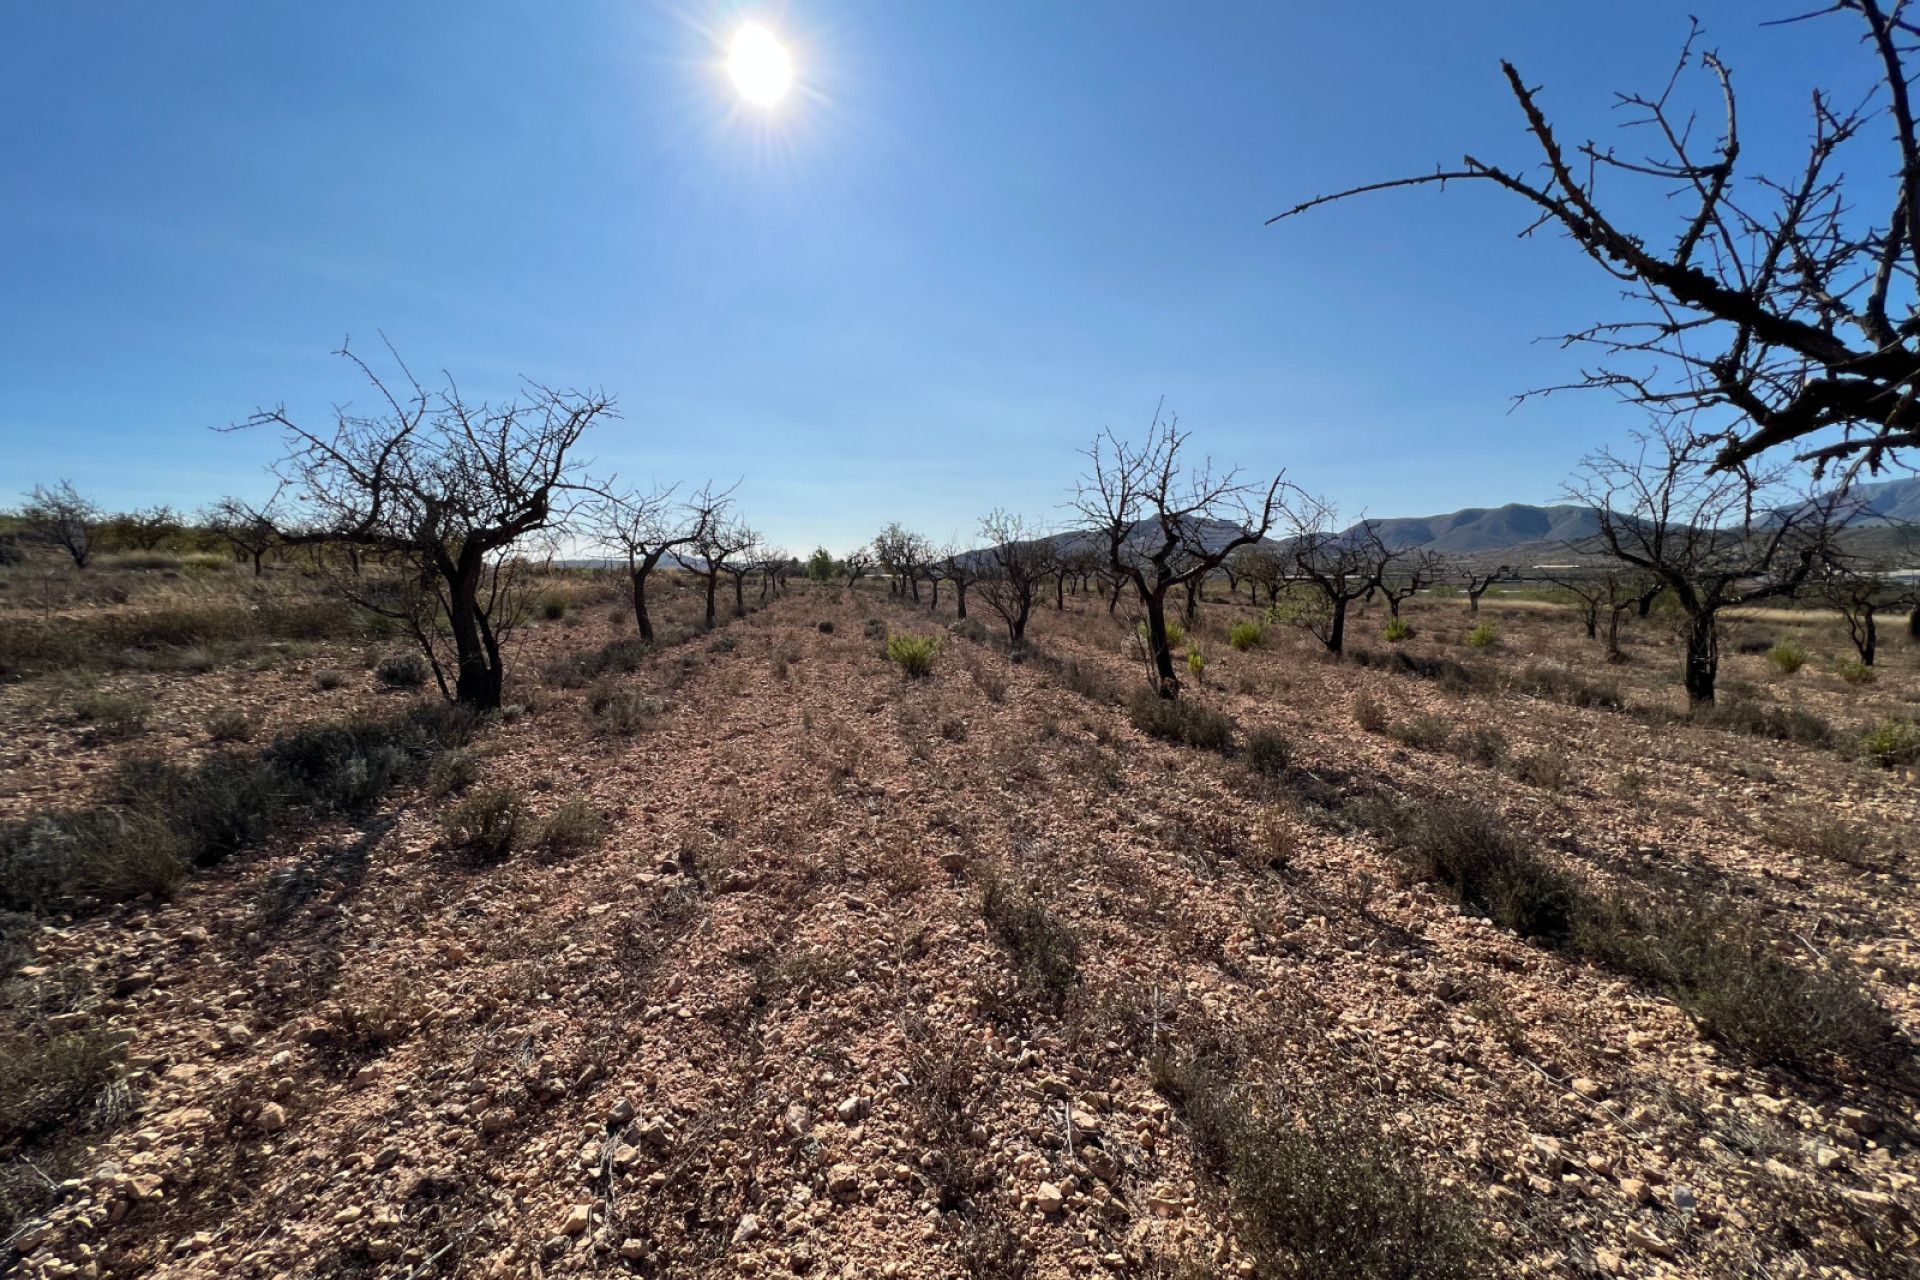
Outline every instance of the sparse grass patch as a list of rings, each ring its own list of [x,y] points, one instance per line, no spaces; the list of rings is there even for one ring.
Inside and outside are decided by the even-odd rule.
[[[1467,645],[1477,649],[1491,649],[1499,644],[1500,636],[1498,629],[1491,622],[1482,622],[1471,630],[1467,638]]]
[[[1863,824],[1848,821],[1819,810],[1806,809],[1779,813],[1762,826],[1762,831],[1771,841],[1791,852],[1809,855],[1863,869],[1878,869],[1880,860],[1872,830]]]
[[[887,638],[886,651],[888,659],[898,665],[908,678],[919,678],[930,674],[940,646],[937,637],[901,633]]]
[[[542,671],[542,681],[552,687],[569,689],[582,687],[594,680],[613,673],[631,673],[639,669],[644,659],[656,650],[654,644],[635,636],[621,637],[596,650],[568,654],[547,663]]]
[[[526,842],[531,824],[526,804],[518,791],[509,786],[476,790],[443,817],[441,824],[449,847],[475,862],[489,865],[504,862]]]
[[[1231,648],[1236,651],[1245,652],[1260,646],[1264,642],[1265,628],[1260,622],[1252,620],[1244,620],[1232,624],[1228,633],[1228,641]]]
[[[428,787],[437,794],[446,795],[464,792],[477,781],[480,772],[478,759],[472,752],[463,748],[455,748],[439,755],[434,761],[428,773]]]
[[[1621,710],[1625,704],[1619,685],[1612,680],[1591,682],[1562,669],[1538,665],[1528,667],[1522,674],[1518,687],[1521,694],[1562,702],[1570,707]]]
[[[1361,693],[1355,695],[1351,703],[1351,712],[1356,725],[1364,731],[1372,733],[1386,732],[1389,722],[1387,714],[1383,706],[1369,694]]]
[[[92,728],[93,733],[104,739],[117,740],[134,737],[144,732],[151,707],[144,699],[91,692],[76,700],[73,707],[75,717]]]
[[[0,1035],[0,1149],[45,1134],[72,1120],[92,1102],[119,1071],[123,1048],[101,1031],[91,1030],[51,1035],[31,1026]]]
[[[1558,790],[1566,784],[1571,775],[1571,762],[1565,754],[1557,751],[1548,750],[1526,754],[1514,759],[1512,765],[1514,776],[1527,784],[1549,790]]]
[[[884,641],[888,638],[889,632],[887,625],[883,620],[877,617],[868,617],[863,624],[862,633],[864,638],[871,640]]]
[[[606,821],[602,814],[583,798],[577,797],[566,802],[541,824],[535,844],[544,856],[557,859],[588,851],[599,846],[606,836]]]
[[[1766,659],[1782,674],[1791,675],[1801,669],[1809,660],[1809,656],[1805,650],[1791,640],[1783,640],[1766,650]]]
[[[205,723],[210,740],[220,743],[250,742],[255,732],[255,724],[243,709],[236,708],[225,708],[209,713]]]
[[[1485,1252],[1465,1201],[1426,1183],[1415,1155],[1372,1123],[1329,1106],[1289,1111],[1257,1110],[1247,1092],[1193,1060],[1177,1064],[1155,1063],[1156,1084],[1180,1106],[1202,1165],[1223,1182],[1232,1201],[1237,1240],[1262,1276],[1325,1280],[1458,1280],[1480,1274]]]
[[[1473,725],[1452,740],[1452,749],[1462,757],[1476,764],[1490,768],[1497,767],[1506,758],[1509,743],[1503,732],[1495,726]]]
[[[648,727],[666,708],[660,700],[623,686],[611,678],[602,678],[587,691],[585,706],[590,719],[603,730],[624,736],[637,733]]]
[[[1413,876],[1442,885],[1463,905],[1483,912],[1520,935],[1557,939],[1568,936],[1579,897],[1569,879],[1540,860],[1509,833],[1494,812],[1476,804],[1438,797],[1418,804],[1384,800],[1369,801],[1356,811],[1361,823],[1389,839]]]
[[[418,689],[424,686],[432,673],[425,659],[416,653],[383,657],[375,667],[375,678],[385,687],[399,689]]]
[[[330,691],[340,688],[345,682],[345,674],[335,669],[325,669],[316,673],[314,680],[315,687],[321,691]]]
[[[1452,734],[1453,724],[1444,716],[1423,714],[1391,725],[1387,732],[1394,741],[1411,748],[1427,750],[1438,749],[1446,744]]]
[[[1395,616],[1387,620],[1382,636],[1390,643],[1400,643],[1412,638],[1415,633],[1414,627],[1406,618]]]
[[[1189,699],[1161,697],[1150,688],[1137,691],[1129,703],[1130,720],[1134,727],[1153,736],[1201,749],[1222,752],[1230,750],[1233,744],[1234,722],[1227,715]]]
[[[1050,911],[1031,886],[1024,890],[1012,886],[992,864],[984,864],[979,872],[981,913],[988,926],[1012,954],[1022,985],[1057,1008],[1078,979],[1082,945],[1076,933]]]
[[[1270,776],[1277,776],[1285,773],[1291,765],[1293,754],[1293,744],[1282,732],[1271,728],[1259,728],[1248,734],[1245,749],[1247,763],[1257,772]]]

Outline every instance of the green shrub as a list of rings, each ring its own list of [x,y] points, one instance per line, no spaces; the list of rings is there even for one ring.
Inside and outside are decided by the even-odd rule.
[[[1858,685],[1875,682],[1876,676],[1875,669],[1857,658],[1846,658],[1837,662],[1834,668],[1835,674],[1848,683]]]
[[[905,675],[910,678],[919,678],[930,674],[940,646],[936,637],[903,633],[890,636],[886,642],[886,653],[889,660],[899,665]]]
[[[1187,633],[1183,623],[1177,619],[1170,617],[1165,619],[1165,629],[1167,642],[1170,652],[1184,646],[1187,640]],[[1144,619],[1136,628],[1143,647],[1150,646],[1150,626]]]
[[[1229,630],[1229,646],[1236,651],[1245,652],[1259,646],[1264,642],[1265,627],[1260,621],[1244,620],[1233,624]]]
[[[1196,681],[1202,680],[1206,666],[1206,659],[1198,646],[1194,646],[1188,651],[1186,664],[1189,676]]]
[[[606,833],[605,818],[584,799],[577,797],[566,802],[541,824],[536,844],[542,853],[552,858],[566,857],[595,848],[603,841]]]
[[[1154,736],[1200,749],[1224,752],[1232,748],[1234,723],[1227,715],[1188,699],[1162,697],[1150,689],[1142,689],[1134,695],[1129,704],[1130,720],[1135,728]]]
[[[1249,1094],[1194,1060],[1176,1066],[1156,1063],[1156,1083],[1179,1105],[1200,1163],[1224,1183],[1231,1198],[1235,1238],[1261,1276],[1324,1280],[1462,1280],[1482,1274],[1486,1250],[1465,1199],[1429,1183],[1421,1173],[1421,1159],[1376,1123],[1328,1105],[1262,1112],[1250,1105]]]
[[[1412,638],[1415,632],[1411,623],[1402,617],[1394,616],[1387,621],[1383,634],[1385,639],[1391,643],[1398,643]]]
[[[557,621],[565,618],[572,601],[566,594],[559,592],[547,592],[541,596],[538,602],[538,608],[541,616],[548,621]]]
[[[1480,649],[1488,649],[1498,645],[1500,637],[1498,630],[1491,622],[1482,622],[1474,627],[1467,637],[1467,643],[1472,647]]]
[[[1283,775],[1291,766],[1293,751],[1291,741],[1279,731],[1271,728],[1260,728],[1249,733],[1245,748],[1247,763],[1257,772],[1271,776]]]
[[[441,824],[449,847],[478,863],[493,864],[505,861],[525,843],[531,824],[525,802],[517,790],[510,787],[477,789],[445,816]]]
[[[1862,734],[1859,745],[1863,754],[1888,769],[1920,760],[1920,726],[1910,721],[1887,718],[1879,721]]]
[[[417,689],[423,687],[431,675],[430,667],[422,656],[415,654],[391,656],[381,659],[375,669],[376,678],[386,687],[399,689]]]
[[[1366,732],[1377,733],[1386,731],[1388,724],[1387,714],[1381,704],[1370,695],[1363,692],[1355,695],[1352,701],[1351,710],[1355,723]]]
[[[255,725],[245,711],[237,708],[226,708],[210,713],[205,721],[209,736],[213,741],[221,743],[245,742],[251,740],[255,732]]]
[[[1452,733],[1452,723],[1442,716],[1428,714],[1395,723],[1388,730],[1388,735],[1394,740],[1405,746],[1418,749],[1436,749],[1445,745]]]
[[[445,795],[463,792],[477,781],[480,772],[478,758],[467,749],[457,748],[442,753],[434,761],[428,773],[428,787],[437,794]]]
[[[1791,675],[1803,667],[1809,659],[1807,652],[1791,640],[1783,640],[1770,648],[1766,654],[1768,661],[1783,674]]]

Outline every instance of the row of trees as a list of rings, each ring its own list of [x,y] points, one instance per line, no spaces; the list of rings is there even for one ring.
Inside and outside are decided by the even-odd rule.
[[[277,544],[272,527],[239,498],[223,498],[190,517],[165,504],[124,512],[109,512],[65,479],[53,485],[37,485],[26,495],[14,521],[30,539],[70,559],[76,569],[84,570],[103,552],[203,551],[217,547],[231,552],[237,560],[251,562],[256,576],[262,572],[263,559]]]

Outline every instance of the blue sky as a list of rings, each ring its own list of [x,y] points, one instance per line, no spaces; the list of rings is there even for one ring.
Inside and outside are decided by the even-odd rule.
[[[1525,213],[1491,190],[1403,191],[1265,228],[1262,220],[1306,195],[1475,155],[1519,164],[1531,158],[1497,61],[1516,60],[1568,134],[1611,133],[1613,90],[1659,86],[1685,33],[1688,8],[1654,1],[1192,5],[772,0],[768,3],[71,3],[0,10],[0,503],[37,481],[68,477],[109,504],[196,506],[227,492],[261,495],[276,439],[211,431],[275,402],[313,423],[364,391],[332,352],[346,335],[370,351],[383,331],[418,370],[450,369],[470,394],[511,394],[518,376],[614,391],[623,416],[590,443],[600,468],[639,481],[741,477],[742,513],[790,549],[849,546],[895,518],[944,539],[998,505],[1056,519],[1095,431],[1143,429],[1162,397],[1215,458],[1291,477],[1357,514],[1402,515],[1552,497],[1578,457],[1636,424],[1631,411],[1588,393],[1511,406],[1513,393],[1574,377],[1580,359],[1542,338],[1617,312],[1614,287],[1556,238],[1517,239]],[[1691,5],[1736,70],[1753,159],[1792,161],[1812,84],[1866,87],[1870,68],[1843,22],[1761,28],[1806,6],[1753,1]],[[722,72],[725,41],[747,20],[766,24],[793,49],[799,88],[771,110],[743,105]],[[1629,205],[1664,233],[1661,202],[1648,192]]]

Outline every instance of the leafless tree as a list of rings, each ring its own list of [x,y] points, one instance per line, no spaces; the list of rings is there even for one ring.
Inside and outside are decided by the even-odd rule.
[[[1673,594],[1687,618],[1684,687],[1695,705],[1713,702],[1719,652],[1719,615],[1723,609],[1795,593],[1822,561],[1834,530],[1843,520],[1844,489],[1815,495],[1795,490],[1787,467],[1758,470],[1751,462],[1716,467],[1717,445],[1677,424],[1664,421],[1652,430],[1635,434],[1635,447],[1623,455],[1606,450],[1589,457],[1567,489],[1568,497],[1592,508],[1599,524],[1596,546],[1623,564],[1659,580]]]
[[[1898,579],[1893,572],[1910,560],[1916,530],[1910,525],[1897,529],[1900,554],[1873,554],[1849,548],[1838,539],[1828,546],[1808,585],[1814,596],[1840,614],[1862,664],[1871,667],[1877,660],[1879,612],[1920,610],[1920,583]]]
[[[1166,696],[1176,696],[1179,688],[1166,631],[1165,600],[1171,590],[1203,578],[1241,547],[1259,543],[1273,526],[1284,481],[1283,472],[1264,485],[1242,482],[1238,468],[1216,473],[1210,458],[1191,468],[1184,464],[1180,454],[1189,434],[1179,431],[1176,418],[1156,415],[1141,446],[1129,445],[1109,431],[1096,438],[1087,453],[1091,467],[1078,484],[1074,505],[1100,543],[1110,570],[1134,583],[1147,613],[1147,647],[1156,687]]]
[[[282,541],[280,525],[283,518],[271,502],[259,509],[241,499],[230,496],[218,500],[202,513],[200,519],[202,526],[227,545],[235,559],[251,562],[254,576],[262,576],[264,556]]]
[[[1411,548],[1394,556],[1381,574],[1379,589],[1382,596],[1386,599],[1391,617],[1399,618],[1401,603],[1439,580],[1447,570],[1444,556],[1423,548]]]
[[[1469,568],[1464,572],[1465,584],[1469,601],[1469,613],[1478,615],[1481,598],[1489,588],[1498,582],[1507,580],[1513,574],[1509,565],[1501,564],[1490,572],[1483,573]]]
[[[1568,593],[1579,611],[1587,639],[1599,639],[1601,614],[1606,614],[1605,655],[1609,664],[1626,661],[1619,640],[1621,621],[1650,592],[1660,589],[1658,581],[1645,574],[1617,567],[1593,571],[1564,570],[1545,573],[1540,578]]]
[[[1289,542],[1293,564],[1291,577],[1310,592],[1311,602],[1297,602],[1291,620],[1313,633],[1331,654],[1343,653],[1348,609],[1352,603],[1377,591],[1394,555],[1377,533],[1377,521],[1363,520],[1352,529],[1342,529],[1337,509],[1327,500],[1297,493],[1288,502],[1286,514],[1290,530]]]
[[[98,505],[81,494],[69,480],[63,480],[51,487],[36,485],[27,496],[20,515],[23,524],[35,538],[68,554],[77,569],[85,569],[93,557],[102,519],[102,512]]]
[[[108,522],[112,538],[117,545],[149,552],[156,550],[160,545],[181,532],[182,525],[179,514],[166,503],[154,506],[117,514]]]
[[[1053,552],[1049,538],[1041,528],[1018,515],[997,509],[981,520],[981,535],[988,546],[974,554],[980,559],[974,587],[988,608],[1001,619],[1007,629],[1010,645],[1021,646],[1038,587],[1053,568]]]
[[[936,552],[936,563],[939,575],[954,586],[957,618],[967,619],[967,590],[981,573],[980,554],[966,551],[953,542]]]
[[[1504,76],[1544,160],[1543,177],[1466,156],[1459,165],[1306,200],[1270,222],[1367,191],[1459,181],[1488,181],[1530,205],[1536,225],[1556,225],[1638,305],[1638,313],[1571,334],[1569,340],[1596,348],[1602,364],[1583,373],[1578,385],[1610,388],[1691,429],[1703,412],[1724,443],[1713,463],[1727,469],[1781,446],[1823,467],[1836,461],[1877,470],[1892,452],[1920,442],[1920,144],[1905,61],[1920,30],[1907,15],[1907,0],[1833,0],[1808,18],[1843,15],[1861,23],[1878,85],[1865,94],[1814,92],[1804,163],[1791,175],[1746,174],[1732,71],[1716,53],[1699,50],[1698,28],[1688,37],[1672,75],[1658,93],[1619,95],[1629,125],[1655,140],[1655,154],[1629,157],[1590,141],[1568,149],[1516,67],[1503,62]],[[1613,194],[1601,196],[1602,177],[1659,187],[1679,211],[1670,239],[1623,224]],[[1710,143],[1696,137],[1695,112],[1682,91],[1696,70],[1719,100],[1723,123]],[[1842,161],[1871,124],[1888,124],[1891,147]]]
[[[646,493],[609,494],[591,503],[587,513],[588,524],[599,546],[624,558],[638,634],[645,641],[656,639],[648,608],[646,590],[649,578],[662,560],[677,548],[693,544],[701,535],[706,520],[711,519],[716,500],[711,484],[693,499],[684,502],[676,500],[677,486],[657,487]],[[717,499],[723,502],[727,495],[722,492]]]
[[[891,522],[877,535],[872,544],[875,559],[883,573],[888,575],[890,582],[889,594],[904,597],[910,593],[915,604],[920,602],[919,582],[928,570],[932,559],[931,545],[925,537],[907,529],[898,522]]]
[[[715,626],[717,590],[720,574],[732,571],[734,557],[745,555],[757,540],[757,534],[732,515],[732,499],[723,497],[717,500],[704,493],[697,501],[711,512],[691,546],[701,562],[698,570],[705,582],[705,627],[710,630]],[[736,615],[744,614],[744,600],[736,589]]]
[[[856,548],[849,552],[843,561],[847,575],[846,586],[850,589],[862,577],[869,573],[873,567],[873,555],[867,547],[863,546]]]
[[[368,380],[381,407],[369,416],[339,409],[332,429],[315,431],[296,423],[283,408],[257,411],[243,426],[274,425],[284,430],[288,453],[274,469],[302,509],[294,540],[344,545],[370,551],[397,569],[413,595],[382,600],[354,585],[343,588],[365,604],[401,618],[412,628],[444,692],[469,707],[498,708],[504,672],[502,645],[515,620],[518,584],[525,565],[514,549],[527,540],[563,528],[589,490],[576,448],[588,428],[613,414],[613,400],[603,393],[554,390],[528,381],[523,395],[500,405],[467,402],[450,376],[439,390],[429,390],[395,357],[400,377],[391,384],[345,347],[341,354]]]
[[[1258,591],[1263,588],[1267,591],[1269,606],[1277,602],[1280,590],[1287,580],[1287,564],[1280,550],[1272,543],[1262,543],[1241,548],[1230,559],[1235,563],[1237,575],[1248,583],[1251,600],[1257,605],[1259,601]]]

